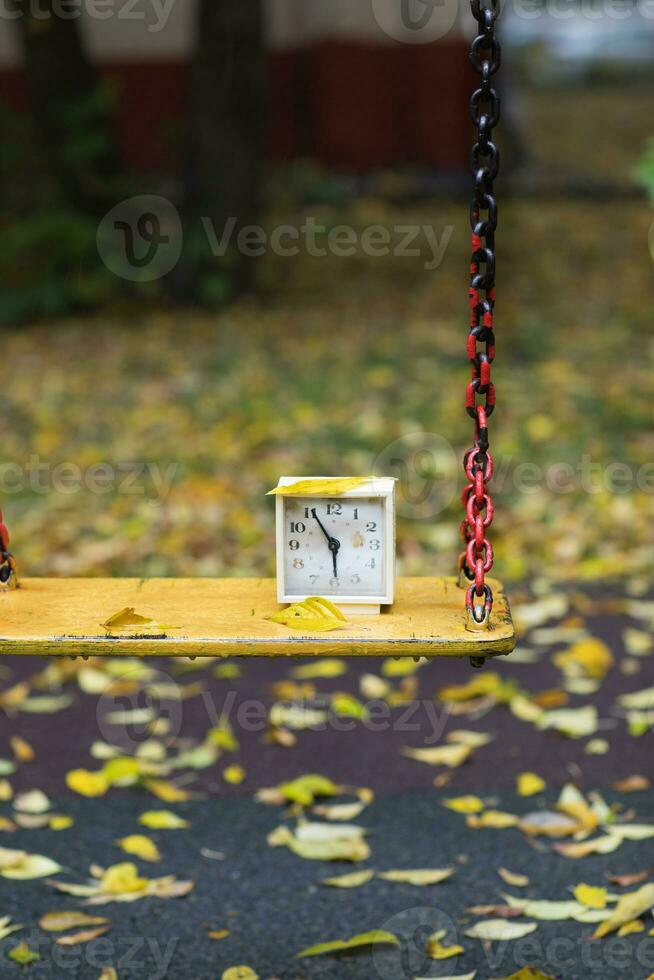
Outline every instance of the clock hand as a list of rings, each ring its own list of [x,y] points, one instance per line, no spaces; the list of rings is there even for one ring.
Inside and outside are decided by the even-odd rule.
[[[334,577],[337,578],[337,557],[341,545],[340,541],[331,535],[328,532],[318,517],[315,508],[312,508],[311,513],[313,517],[317,522],[327,539],[329,548],[332,554],[334,573]]]

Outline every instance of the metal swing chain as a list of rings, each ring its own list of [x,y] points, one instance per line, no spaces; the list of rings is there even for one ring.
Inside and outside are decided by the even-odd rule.
[[[475,187],[470,210],[472,241],[470,300],[470,330],[466,352],[472,367],[472,379],[466,390],[466,410],[475,423],[473,447],[465,453],[464,466],[468,481],[462,499],[466,514],[462,524],[462,535],[466,546],[460,560],[461,581],[467,586],[466,601],[469,629],[485,629],[488,625],[493,605],[493,591],[484,578],[493,566],[493,548],[486,534],[493,521],[494,506],[488,487],[493,474],[493,458],[489,450],[488,419],[495,407],[495,389],[491,379],[491,365],[495,356],[493,317],[495,298],[495,232],[497,225],[497,207],[494,195],[494,180],[499,170],[499,154],[491,134],[500,119],[500,99],[491,82],[501,63],[501,47],[495,36],[495,25],[500,12],[500,0],[471,0],[471,8],[478,25],[478,34],[472,43],[470,54],[471,63],[480,76],[480,84],[470,99],[470,114],[478,135],[470,155]]]
[[[0,585],[17,585],[16,568],[16,563],[14,557],[9,551],[9,533],[3,519],[2,511],[0,509]]]

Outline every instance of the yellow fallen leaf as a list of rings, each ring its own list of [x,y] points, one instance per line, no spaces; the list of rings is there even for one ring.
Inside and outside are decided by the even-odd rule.
[[[338,496],[356,489],[367,483],[375,480],[374,475],[364,477],[332,478],[304,479],[282,487],[279,486],[268,491],[268,495],[312,496]]]
[[[367,860],[370,855],[370,849],[364,838],[365,830],[355,825],[304,823],[297,827],[295,834],[286,826],[281,826],[267,836],[268,844],[273,847],[285,846],[298,856],[308,860],[329,860],[359,862]]]
[[[221,940],[228,937],[230,934],[229,930],[225,928],[222,929],[209,931],[207,934],[210,939],[215,940]]]
[[[80,911],[75,910],[71,911],[65,911],[45,913],[39,921],[39,925],[44,931],[53,932],[60,932],[83,926],[97,926],[107,924],[111,921],[105,917],[92,916]]]
[[[153,622],[152,617],[144,617],[136,613],[134,607],[126,607],[110,616],[105,622],[101,624],[104,629],[108,631],[124,629],[134,626],[144,626]]]
[[[428,939],[426,950],[426,954],[430,959],[439,961],[458,956],[465,952],[464,948],[459,945],[445,946],[442,941],[445,933],[441,932],[435,934]]]
[[[641,920],[637,919],[624,924],[618,931],[618,937],[625,937],[634,934],[645,932],[645,925]]]
[[[224,971],[222,975],[222,980],[259,980],[258,974],[256,974],[249,966],[235,966]]]
[[[600,924],[593,935],[593,938],[601,938],[617,930],[622,926],[649,911],[654,905],[654,884],[646,884],[637,891],[621,896],[611,917]]]
[[[154,862],[158,861],[162,858],[155,842],[146,836],[136,834],[124,837],[116,842],[126,853],[140,858],[145,861]]]
[[[448,799],[443,802],[444,806],[456,812],[464,814],[472,814],[481,812],[485,805],[480,798],[472,795]]]
[[[329,600],[323,597],[315,596],[308,598],[302,602],[292,604],[269,617],[271,621],[294,629],[312,632],[328,631],[339,628],[347,620],[341,611]]]
[[[235,764],[227,767],[222,774],[224,780],[230,784],[235,785],[241,784],[246,779],[246,771],[239,765]]]
[[[189,822],[170,811],[162,810],[156,811],[147,811],[139,816],[139,823],[147,828],[155,830],[170,829],[184,829],[190,826]]]
[[[109,788],[109,782],[103,772],[93,772],[83,769],[77,769],[67,773],[66,778],[66,784],[70,789],[79,794],[88,797],[97,797],[105,795]]]
[[[35,753],[32,747],[26,740],[19,736],[16,735],[11,737],[10,744],[14,756],[19,762],[24,763],[32,761],[35,757]]]
[[[602,887],[594,887],[584,884],[580,884],[574,889],[573,893],[577,901],[588,908],[595,909],[605,909],[607,901],[607,890]]]
[[[519,774],[517,780],[517,791],[520,796],[525,797],[529,797],[537,794],[543,791],[546,787],[545,781],[539,776],[532,772],[526,772]]]
[[[505,829],[517,826],[521,819],[516,815],[501,811],[492,810],[488,810],[478,816],[476,815],[469,815],[466,820],[466,824],[473,829],[483,829],[487,828],[496,829]]]
[[[78,933],[72,935],[60,937],[55,940],[56,944],[65,948],[72,947],[93,941],[107,932],[111,927],[111,923],[91,929],[84,930]]]
[[[55,831],[60,831],[68,829],[74,824],[73,818],[67,815],[56,815],[51,816],[49,820],[49,828]]]
[[[136,865],[130,862],[126,862],[114,865],[105,870],[101,878],[101,886],[103,892],[112,893],[126,893],[143,891],[148,886],[148,880],[144,878],[139,877]]]
[[[173,783],[163,780],[146,780],[145,785],[147,789],[164,802],[171,803],[185,802],[190,798],[191,794],[186,790],[182,789]]]
[[[372,869],[364,870],[322,880],[321,884],[333,887],[350,889],[349,888],[360,887],[368,882],[374,877],[375,873]]]
[[[377,877],[387,881],[398,883],[404,883],[420,887],[435,885],[447,880],[454,874],[454,869],[449,868],[445,869],[425,869],[403,870],[394,870],[378,873]]]
[[[374,930],[367,933],[357,935],[348,940],[339,940],[318,944],[303,950],[297,954],[298,958],[342,952],[369,946],[386,945],[399,945],[399,941],[395,935],[382,930]]]
[[[414,748],[406,747],[402,748],[402,754],[411,759],[431,765],[442,765],[452,768],[456,768],[464,763],[472,753],[472,747],[465,745],[454,744],[427,748]]]
[[[530,879],[525,875],[512,872],[504,868],[498,868],[498,875],[508,884],[513,887],[525,887],[529,885]]]
[[[44,814],[50,809],[51,805],[49,799],[40,789],[37,789],[18,794],[14,800],[14,809],[20,813],[35,815]]]
[[[6,802],[12,799],[13,795],[13,789],[11,785],[7,779],[0,778],[0,802]]]
[[[570,676],[584,676],[592,678],[603,679],[614,664],[614,658],[609,648],[602,640],[592,637],[579,640],[568,649],[555,655],[553,659],[556,666]]]
[[[346,673],[348,668],[346,661],[334,658],[324,658],[311,663],[302,665],[294,668],[291,672],[292,677],[298,680],[309,680],[322,678],[329,679],[334,679]]]

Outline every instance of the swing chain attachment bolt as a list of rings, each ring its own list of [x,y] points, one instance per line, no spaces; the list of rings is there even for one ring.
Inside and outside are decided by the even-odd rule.
[[[491,79],[501,66],[501,47],[495,35],[495,25],[500,13],[500,0],[471,0],[471,9],[478,26],[478,33],[471,44],[470,61],[481,80],[470,98],[470,117],[478,132],[471,153],[471,167],[474,177],[474,193],[470,208],[471,239],[470,286],[469,292],[470,322],[467,350],[472,376],[466,390],[466,411],[474,421],[474,445],[464,456],[464,467],[468,481],[461,498],[466,514],[461,526],[465,549],[459,561],[460,586],[466,589],[466,629],[477,632],[489,629],[494,594],[484,578],[493,568],[493,551],[487,532],[493,521],[494,509],[488,486],[493,474],[493,458],[489,450],[488,420],[495,408],[496,394],[491,378],[491,367],[495,357],[494,311],[495,303],[495,233],[497,226],[497,205],[494,193],[494,182],[499,170],[499,152],[492,139],[493,129],[500,121],[500,99]]]

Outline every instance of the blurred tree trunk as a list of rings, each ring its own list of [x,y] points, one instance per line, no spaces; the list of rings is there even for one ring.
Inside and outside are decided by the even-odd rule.
[[[240,255],[235,246],[239,229],[260,220],[264,106],[264,56],[262,36],[261,7],[259,0],[200,0],[191,75],[188,162],[189,189],[186,205],[185,235],[195,237],[196,248],[186,264],[184,290],[195,298],[219,300],[251,286],[254,259]],[[230,247],[222,260],[212,258],[206,232],[208,224],[218,240],[231,218],[234,226]]]
[[[104,98],[91,63],[84,50],[79,30],[79,18],[61,16],[61,5],[55,0],[40,0],[36,7],[27,0],[14,0],[14,7],[20,14],[16,21],[22,45],[33,117],[37,137],[47,155],[46,164],[51,167],[65,195],[72,204],[94,210],[108,202],[106,179],[120,171],[119,156],[115,145],[107,102]]]

